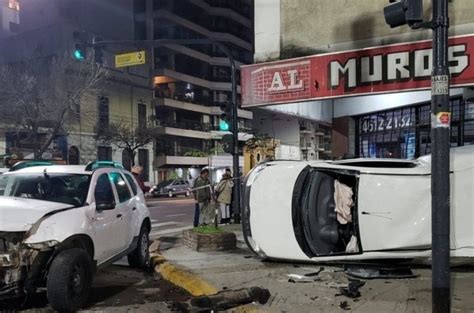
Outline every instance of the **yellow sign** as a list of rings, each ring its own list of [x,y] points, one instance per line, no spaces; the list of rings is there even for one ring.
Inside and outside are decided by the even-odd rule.
[[[138,65],[145,64],[145,51],[136,51],[138,52],[134,52],[125,54],[116,55],[115,58],[115,68],[124,67]]]

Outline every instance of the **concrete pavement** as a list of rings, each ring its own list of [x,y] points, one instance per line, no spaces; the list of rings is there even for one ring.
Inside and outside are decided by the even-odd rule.
[[[262,262],[254,257],[244,243],[239,225],[232,225],[230,229],[237,233],[238,239],[238,249],[228,252],[194,252],[180,244],[179,235],[162,238],[161,253],[169,262],[182,268],[187,269],[218,290],[229,289],[237,289],[254,286],[268,288],[273,296],[266,305],[253,308],[269,312],[337,312],[349,310],[362,313],[399,312],[431,312],[431,272],[429,268],[418,267],[412,270],[419,276],[415,279],[369,280],[365,281],[365,285],[360,288],[361,298],[351,299],[341,295],[338,287],[347,286],[349,281],[340,267],[334,267],[323,265],[324,269],[317,277],[316,281],[308,283],[290,283],[287,274],[304,274],[318,271],[321,265]],[[452,301],[452,312],[474,312],[474,268],[467,268],[453,269],[452,280],[453,294]]]

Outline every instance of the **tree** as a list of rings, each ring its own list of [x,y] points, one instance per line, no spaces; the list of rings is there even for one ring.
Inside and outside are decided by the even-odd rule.
[[[154,138],[153,128],[153,124],[151,121],[149,125],[143,125],[143,126],[134,128],[127,120],[120,120],[122,121],[110,123],[108,127],[102,128],[98,128],[96,134],[96,140],[114,144],[117,147],[126,151],[131,161],[131,166],[135,165],[135,160],[136,152],[141,148],[152,142]]]
[[[23,134],[34,143],[33,151],[35,159],[41,159],[43,154],[58,137],[66,135],[80,117],[84,117],[84,112],[81,113],[81,102],[89,96],[95,96],[99,90],[102,82],[107,76],[107,71],[91,60],[84,60],[78,61],[73,59],[67,54],[54,56],[33,58],[14,63],[0,65],[0,123],[6,130]]]

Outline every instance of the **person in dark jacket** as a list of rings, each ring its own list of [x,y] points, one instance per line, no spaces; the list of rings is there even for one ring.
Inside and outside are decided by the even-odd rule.
[[[203,169],[199,177],[195,180],[194,187],[195,188],[194,192],[194,196],[199,206],[199,224],[202,225],[209,224],[212,220],[212,214],[208,214],[207,210],[210,206],[211,196],[209,176],[209,169]]]
[[[143,167],[141,166],[134,166],[131,171],[137,182],[144,194],[150,191],[150,187],[146,186],[140,176],[143,172]]]

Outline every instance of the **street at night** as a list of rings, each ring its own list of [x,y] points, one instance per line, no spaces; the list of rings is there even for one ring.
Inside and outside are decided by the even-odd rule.
[[[474,0],[349,0],[327,1],[303,0],[0,0],[0,313],[27,312],[254,312],[461,313],[474,313]]]

